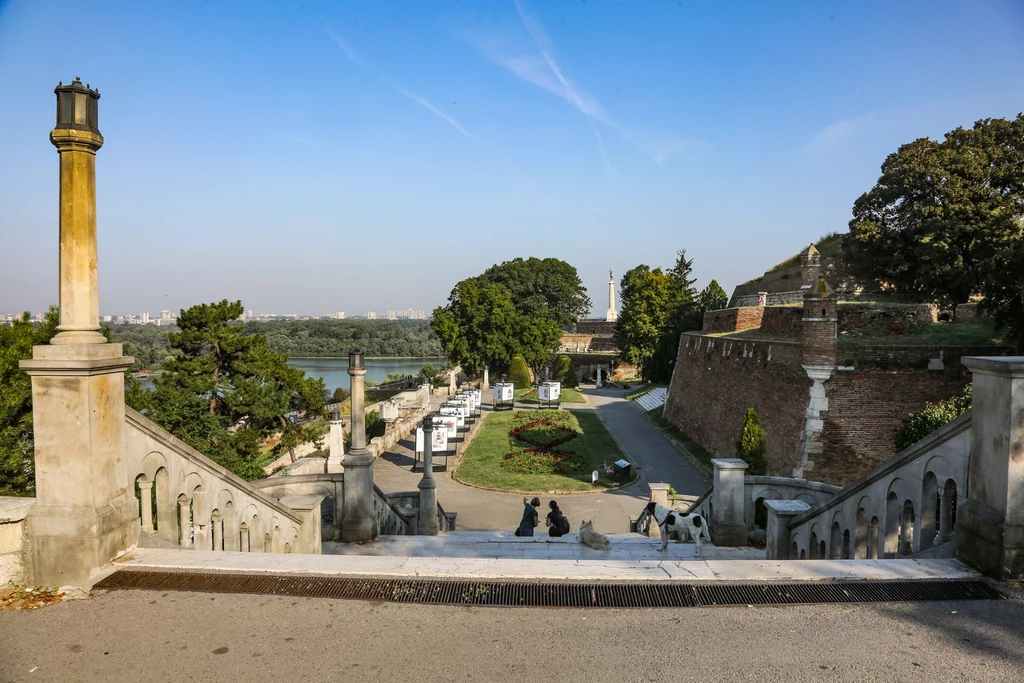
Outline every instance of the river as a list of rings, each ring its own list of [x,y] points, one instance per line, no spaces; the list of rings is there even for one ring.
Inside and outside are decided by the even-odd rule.
[[[348,358],[292,358],[287,362],[292,366],[302,370],[310,377],[321,377],[327,389],[331,394],[336,387],[350,388],[350,378],[347,372],[348,366]],[[365,358],[366,380],[381,383],[389,373],[396,373],[417,375],[424,365],[431,364],[438,368],[444,367],[445,358]]]
[[[303,370],[308,377],[321,377],[329,393],[333,393],[336,387],[350,388],[350,378],[347,373],[348,365],[348,358],[293,358],[288,360],[289,365]],[[365,358],[366,380],[381,383],[389,373],[397,373],[417,375],[424,365],[431,364],[441,369],[447,361],[443,358]],[[143,388],[152,389],[152,382],[148,379],[139,379]]]

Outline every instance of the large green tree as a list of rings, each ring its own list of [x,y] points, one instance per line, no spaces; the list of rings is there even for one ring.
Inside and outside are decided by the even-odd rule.
[[[32,358],[32,346],[47,344],[56,333],[59,315],[56,307],[51,307],[41,325],[32,323],[27,312],[8,325],[0,324],[0,495],[33,495],[35,491],[33,425],[31,383],[29,376],[19,368],[19,361]]]
[[[615,340],[624,360],[641,368],[645,362],[654,352],[664,328],[668,313],[668,305],[673,285],[673,277],[659,268],[652,269],[646,265],[640,265],[624,273],[620,286],[622,306],[615,326]]]
[[[854,273],[886,290],[956,306],[982,290],[992,271],[992,260],[1020,243],[1022,233],[1021,218],[1024,213],[1024,114],[1012,119],[983,119],[970,129],[958,128],[946,134],[942,142],[922,138],[902,146],[885,160],[878,183],[854,203],[850,234],[844,242],[844,254]]]
[[[532,257],[526,259],[516,258],[491,267],[479,276],[481,280],[503,286],[509,293],[519,313],[525,316],[543,315],[553,318],[560,327],[571,327],[590,310],[591,302],[574,266],[555,258],[540,259]]]
[[[491,267],[481,275],[461,281],[452,289],[447,306],[434,309],[431,325],[451,363],[460,365],[469,372],[479,372],[485,368],[506,369],[515,354],[522,355],[525,361],[536,370],[551,360],[558,347],[563,327],[571,326],[591,306],[574,267],[556,259],[519,258]]]
[[[310,427],[286,418],[291,411],[304,411],[315,416],[323,412],[326,392],[322,380],[305,377],[303,372],[288,365],[287,356],[268,349],[265,337],[257,334],[245,334],[242,326],[230,324],[244,311],[241,301],[203,304],[182,311],[178,319],[179,332],[169,334],[169,339],[174,355],[164,361],[165,372],[157,379],[152,393],[129,388],[127,395],[129,403],[181,439],[237,474],[249,479],[263,476],[259,461],[263,446],[271,435],[280,432],[281,440],[277,448],[291,451],[294,460],[294,446],[316,438]]]
[[[701,328],[702,312],[697,290],[693,287],[695,280],[692,276],[693,259],[688,259],[685,249],[678,251],[676,262],[667,274],[670,278],[669,291],[666,303],[665,321],[654,350],[645,363],[642,373],[646,380],[666,383],[670,380],[681,333]]]

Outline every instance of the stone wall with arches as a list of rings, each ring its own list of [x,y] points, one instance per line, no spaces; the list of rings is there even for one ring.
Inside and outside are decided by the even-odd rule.
[[[789,522],[789,559],[879,559],[904,557],[927,551],[937,551],[953,540],[958,502],[965,496],[971,449],[971,411],[964,414],[849,485],[823,503],[815,505]]]
[[[251,484],[215,463],[137,412],[126,408],[126,458],[129,475],[134,481],[142,532],[161,541],[187,549],[219,551],[270,552],[320,554],[320,503],[323,496],[305,495],[279,499],[267,495]]]

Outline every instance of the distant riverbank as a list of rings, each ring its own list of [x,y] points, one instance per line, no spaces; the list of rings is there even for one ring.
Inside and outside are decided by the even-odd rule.
[[[350,378],[348,374],[348,358],[327,357],[305,358],[292,357],[288,359],[288,364],[304,371],[308,377],[321,377],[328,391],[332,393],[338,387],[350,388]],[[415,357],[409,358],[387,357],[365,358],[366,373],[365,380],[382,383],[388,374],[405,374],[416,375],[424,365],[431,364],[441,368],[447,360],[443,357]]]

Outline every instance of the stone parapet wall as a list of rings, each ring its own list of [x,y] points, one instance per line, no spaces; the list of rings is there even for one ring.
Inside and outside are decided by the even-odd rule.
[[[585,319],[578,321],[575,327],[575,332],[579,334],[598,336],[610,336],[614,335],[616,323],[615,321],[606,321],[602,319]]]
[[[762,332],[789,336],[800,335],[802,328],[803,311],[802,307],[792,306],[771,306],[765,307],[760,326]]]
[[[966,303],[957,306],[955,313],[955,321],[960,322],[969,322],[988,317],[988,313],[982,310],[978,303]]]
[[[26,581],[23,546],[25,535],[25,519],[35,502],[35,498],[17,497],[0,497],[0,589],[9,583],[20,584]]]
[[[939,310],[935,304],[897,304],[841,303],[838,307],[839,329],[842,332],[874,327],[887,328],[898,333],[914,323],[928,323],[937,322]]]
[[[768,306],[781,306],[789,304],[800,304],[803,300],[804,292],[801,288],[794,290],[784,290],[776,292],[768,292],[764,303]],[[760,289],[751,294],[735,295],[730,304],[735,307],[746,306],[755,306],[759,305],[759,292],[763,292],[766,290]],[[800,286],[799,281],[788,281],[790,286]]]
[[[703,318],[702,331],[708,334],[740,331],[761,327],[764,307],[754,306],[737,307],[706,311]]]

